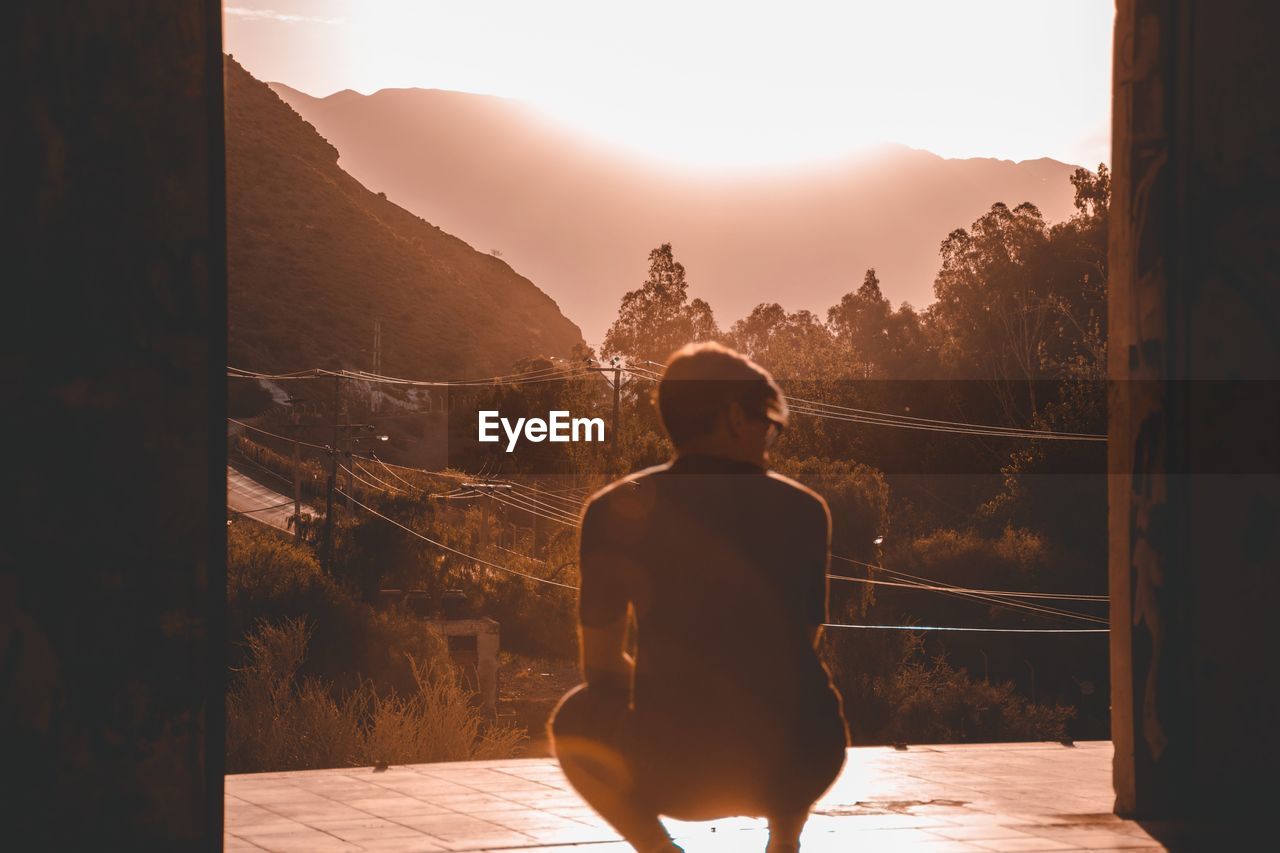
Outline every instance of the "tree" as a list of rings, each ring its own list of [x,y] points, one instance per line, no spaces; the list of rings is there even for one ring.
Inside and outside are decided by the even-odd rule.
[[[863,283],[856,292],[845,294],[840,303],[828,310],[828,321],[845,355],[853,365],[853,374],[861,378],[872,378],[883,367],[889,348],[889,330],[892,311],[889,301],[883,296],[875,268],[866,270]]]
[[[700,299],[689,300],[685,269],[674,257],[671,243],[665,243],[649,253],[649,275],[640,289],[627,292],[622,299],[618,317],[607,332],[602,348],[605,357],[619,355],[641,363],[648,361],[663,363],[674,350],[690,342],[713,340],[720,336],[709,304]]]
[[[941,334],[944,359],[956,376],[983,379],[989,383],[1009,424],[1024,425],[1036,416],[1039,406],[1036,382],[1044,377],[1043,351],[1054,331],[1048,246],[1050,233],[1038,208],[1028,202],[1011,209],[998,202],[968,229],[956,229],[941,245],[942,266],[935,280],[936,302],[930,313]]]

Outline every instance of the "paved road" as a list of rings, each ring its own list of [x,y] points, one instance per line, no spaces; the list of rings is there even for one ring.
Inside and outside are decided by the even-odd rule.
[[[290,495],[275,491],[249,478],[228,466],[227,471],[227,506],[229,510],[245,514],[261,522],[286,531],[291,530],[286,523],[293,513],[293,503]],[[302,512],[318,516],[317,510],[303,503]],[[288,488],[282,479],[281,488]]]

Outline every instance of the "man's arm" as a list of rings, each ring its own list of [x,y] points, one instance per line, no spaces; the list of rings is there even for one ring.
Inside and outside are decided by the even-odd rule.
[[[613,552],[614,541],[608,526],[608,508],[602,501],[593,501],[587,507],[582,521],[580,544],[580,567],[581,585],[579,605],[581,668],[588,685],[597,689],[625,691],[630,689],[633,660],[624,652],[629,600],[621,567]]]
[[[623,691],[630,690],[633,659],[622,650],[626,632],[627,618],[625,612],[623,617],[608,625],[600,627],[582,626],[580,632],[581,666],[587,682],[592,688]]]
[[[824,623],[828,621],[828,576],[830,558],[831,518],[826,502],[819,497],[813,520],[808,553],[811,554],[807,564],[808,582],[806,612],[809,638],[812,645],[817,648],[821,638]]]

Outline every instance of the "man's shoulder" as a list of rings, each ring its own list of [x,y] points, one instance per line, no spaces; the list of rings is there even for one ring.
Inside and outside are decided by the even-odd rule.
[[[796,513],[814,513],[829,517],[828,505],[823,497],[812,489],[791,478],[772,470],[765,472],[772,488],[778,495],[780,499],[790,502],[794,506]]]
[[[641,470],[623,477],[605,486],[589,496],[582,507],[584,516],[593,507],[603,507],[627,501],[641,491],[645,490],[652,485],[652,478],[667,471],[670,466],[669,462]]]

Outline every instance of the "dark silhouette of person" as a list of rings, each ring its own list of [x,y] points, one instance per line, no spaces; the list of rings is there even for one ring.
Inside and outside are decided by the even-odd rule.
[[[656,392],[657,410],[675,450],[673,461],[623,478],[590,497],[584,509],[581,532],[579,617],[584,682],[561,699],[549,726],[555,754],[572,786],[638,851],[679,851],[658,816],[699,821],[744,814],[769,819],[769,853],[795,851],[810,808],[837,777],[846,757],[847,733],[840,699],[816,650],[826,611],[831,515],[819,494],[768,469],[768,449],[789,418],[785,399],[770,374],[747,358],[718,344],[696,344],[673,353]]]

